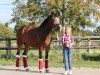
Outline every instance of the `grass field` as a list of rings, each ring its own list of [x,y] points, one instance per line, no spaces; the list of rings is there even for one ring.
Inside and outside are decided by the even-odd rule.
[[[78,68],[81,67],[89,67],[96,68],[100,68],[100,51],[98,50],[94,50],[92,51],[94,52],[90,53],[85,52],[87,51],[81,50],[80,53],[76,53],[74,49],[73,52],[73,66]],[[54,50],[50,50],[49,55],[49,65],[53,67],[64,67],[63,60],[63,54],[62,50],[56,49]],[[5,56],[6,52],[7,51],[0,51],[0,65],[15,65],[16,53],[17,52],[13,50],[11,54],[12,54],[11,57],[11,59],[6,59],[6,54]],[[30,50],[28,54],[28,60],[29,66],[38,66],[38,51],[36,50],[32,50],[34,51]],[[23,64],[22,60],[22,56],[21,58],[21,63],[20,61],[21,65]],[[43,51],[43,60],[44,58],[44,54],[45,54]]]

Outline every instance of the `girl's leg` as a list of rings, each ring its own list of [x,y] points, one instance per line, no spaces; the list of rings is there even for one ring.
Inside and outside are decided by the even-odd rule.
[[[65,67],[65,71],[69,70],[68,69],[68,49],[66,48],[64,48],[64,57],[65,61],[64,59]]]
[[[68,54],[68,58],[69,66],[69,70],[73,71],[72,70],[72,49],[67,50],[69,51]]]

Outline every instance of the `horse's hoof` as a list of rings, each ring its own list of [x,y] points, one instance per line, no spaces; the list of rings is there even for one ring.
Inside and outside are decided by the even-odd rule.
[[[46,73],[50,73],[50,71],[49,70],[45,70]]]
[[[16,69],[16,71],[20,71],[20,69]]]
[[[40,73],[44,73],[44,71],[40,71]]]
[[[26,71],[30,71],[30,69],[26,69]]]
[[[40,69],[40,73],[44,73],[43,68],[41,71]]]

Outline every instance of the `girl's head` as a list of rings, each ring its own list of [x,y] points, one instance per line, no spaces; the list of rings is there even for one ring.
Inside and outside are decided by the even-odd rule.
[[[72,30],[71,27],[66,27],[65,32],[66,33],[67,33],[71,34]]]

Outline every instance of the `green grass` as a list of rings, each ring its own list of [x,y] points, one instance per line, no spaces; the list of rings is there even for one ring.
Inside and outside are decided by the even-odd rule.
[[[90,54],[86,52],[81,50],[81,52],[80,53],[76,53],[74,49],[73,51],[73,66],[78,68],[81,67],[89,67],[96,68],[100,68],[100,53],[97,53],[97,50],[94,50],[92,54],[91,52]],[[64,67],[63,59],[63,55],[62,50],[54,49],[56,50],[50,50],[49,55],[49,65],[52,67]],[[16,54],[16,51],[12,51],[11,59],[6,59],[6,54],[5,56],[6,52],[7,51],[0,51],[0,65],[15,65],[16,56],[15,58]],[[29,51],[28,56],[28,60],[29,66],[38,66],[38,51],[36,50],[31,51],[33,50]],[[20,61],[21,65],[23,64],[22,60],[22,56]],[[43,50],[43,58],[44,60],[45,53]]]
[[[73,56],[73,63],[74,67],[89,67],[96,68],[100,68],[100,54],[98,53],[89,53],[91,54],[85,53],[80,53],[78,54],[74,53]]]

